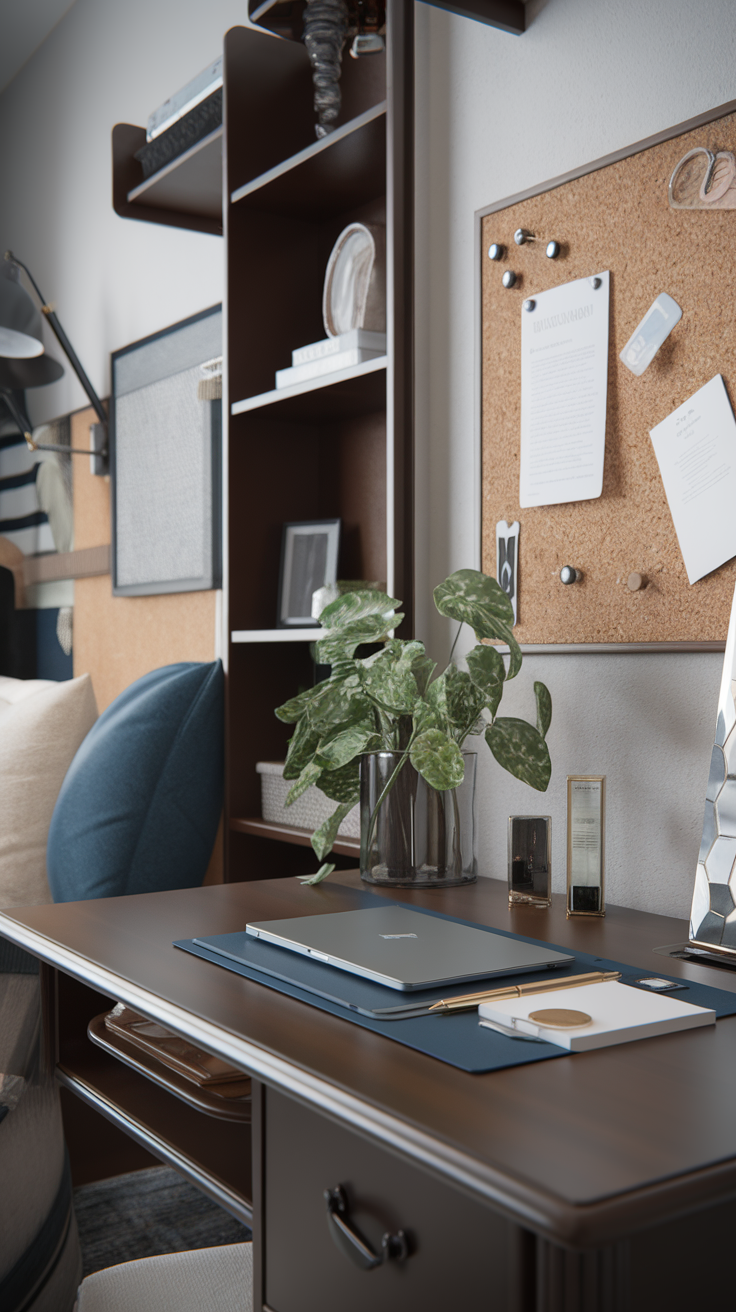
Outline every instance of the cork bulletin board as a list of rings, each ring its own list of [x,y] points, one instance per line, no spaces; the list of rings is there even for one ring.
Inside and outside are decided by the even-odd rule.
[[[676,164],[693,147],[736,152],[736,105],[731,104],[688,126],[639,145],[624,157],[598,163],[586,172],[484,211],[478,216],[481,271],[481,343],[482,569],[496,577],[496,521],[520,521],[517,639],[524,644],[721,643],[725,640],[736,579],[736,559],[690,586],[648,431],[717,374],[722,374],[732,405],[736,408],[736,209],[702,210],[670,209],[668,183]],[[519,477],[522,301],[550,288],[606,269],[612,273],[605,461],[602,496],[597,500],[519,509]],[[668,292],[682,308],[682,318],[643,375],[637,378],[619,361],[619,353],[659,293]],[[582,580],[566,587],[558,576],[564,564],[582,571]],[[512,235],[520,227],[536,235],[536,241],[516,247]],[[626,579],[636,571],[647,581],[641,591],[630,592]],[[486,253],[493,242],[506,247],[502,261],[492,261]],[[562,244],[560,257],[546,258],[545,245],[553,239]],[[515,287],[504,289],[501,277],[510,268],[518,275]]]

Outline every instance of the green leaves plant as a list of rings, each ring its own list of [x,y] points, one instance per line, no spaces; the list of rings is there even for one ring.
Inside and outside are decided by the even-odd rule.
[[[413,766],[433,788],[444,791],[459,786],[464,776],[464,764],[460,750],[455,741],[437,729],[429,729],[417,737],[410,751],[410,759]]]
[[[542,792],[547,790],[551,774],[551,762],[546,742],[536,728],[521,719],[513,718],[497,718],[486,730],[486,740],[493,755],[500,765],[519,780]]]
[[[469,652],[466,659],[471,680],[484,696],[484,702],[494,718],[501,700],[506,673],[502,657],[495,647],[479,644]]]
[[[433,789],[445,791],[458,787],[465,775],[461,746],[468,735],[483,732],[486,708],[493,719],[484,732],[491,752],[502,768],[539,791],[547,790],[552,768],[545,737],[551,723],[551,697],[543,683],[535,683],[536,727],[520,719],[497,717],[505,682],[519,672],[523,657],[512,631],[512,605],[496,580],[475,570],[459,570],[434,589],[438,612],[473,628],[478,643],[467,656],[467,673],[451,663],[439,676],[422,643],[387,637],[403,620],[398,599],[368,588],[341,595],[321,613],[322,632],[312,650],[317,661],[331,665],[331,677],[282,704],[275,713],[283,722],[295,724],[283,776],[294,781],[286,800],[289,806],[313,783],[338,806],[311,838],[316,855],[325,863],[304,883],[319,884],[335,867],[324,861],[336,839],[340,823],[360,798],[360,760],[366,753],[383,749],[409,754],[412,765]],[[363,659],[354,658],[359,644],[381,642],[381,650]],[[510,653],[507,667],[497,647],[487,643],[506,643]],[[398,769],[384,788],[386,794],[398,777]]]
[[[303,769],[299,777],[290,790],[286,797],[285,804],[288,808],[294,802],[305,792],[307,788],[316,783],[321,773],[321,767],[312,760]]]
[[[484,638],[506,643],[510,650],[510,660],[507,678],[514,678],[521,667],[521,652],[511,630],[513,622],[513,609],[509,599],[496,580],[475,570],[459,570],[450,576],[434,590],[435,605],[440,613],[450,618],[467,623],[472,627],[478,641]]]
[[[311,761],[319,741],[319,734],[314,731],[307,717],[303,716],[298,723],[295,731],[289,743],[283,778],[290,780],[297,779],[306,765]]]
[[[363,689],[374,702],[382,709],[397,715],[411,714],[419,700],[420,695],[411,667],[411,660],[406,658],[396,659],[392,654],[387,657],[381,652],[380,658],[361,670],[360,677]]]
[[[289,700],[275,710],[276,717],[286,723],[294,723],[299,721],[305,713],[311,703],[322,694],[324,685],[317,684]]]
[[[332,770],[325,770],[320,774],[319,784],[320,790],[331,800],[341,803],[349,803],[351,807],[360,799],[360,769],[359,758],[356,757],[340,768]]]
[[[334,863],[324,863],[315,874],[309,877],[299,877],[301,884],[313,886],[320,883],[334,871],[335,867]]]
[[[534,684],[534,691],[536,700],[537,712],[537,729],[541,736],[545,738],[551,722],[552,716],[552,702],[550,693],[543,683],[536,681]]]
[[[376,616],[382,618],[386,628],[393,627],[393,613],[402,602],[379,591],[367,590],[346,593],[339,597],[325,608],[320,617],[320,623],[325,629],[335,631]]]
[[[319,740],[314,758],[323,770],[334,771],[346,765],[361,753],[369,749],[374,743],[376,736],[372,718],[368,717],[335,734],[331,737]]]
[[[337,836],[339,827],[352,808],[353,803],[347,802],[339,805],[330,817],[326,819],[312,835],[311,844],[317,858],[322,861],[331,850]]]
[[[450,726],[461,743],[475,724],[485,704],[484,694],[473,682],[469,674],[459,670],[453,665],[449,665],[445,672],[447,714]]]
[[[333,665],[337,661],[352,658],[358,646],[362,643],[375,642],[385,638],[388,631],[398,626],[405,616],[394,613],[399,601],[375,590],[343,594],[323,610],[320,621],[326,631],[316,644],[317,658],[322,663]]]
[[[307,712],[311,726],[323,736],[333,730],[344,727],[370,715],[371,705],[364,693],[357,673],[353,673],[350,677],[336,681],[330,680],[319,686],[323,689],[322,695],[311,702]]]

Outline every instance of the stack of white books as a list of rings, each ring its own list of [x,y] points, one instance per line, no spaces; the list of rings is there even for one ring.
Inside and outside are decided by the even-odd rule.
[[[386,334],[360,329],[354,329],[349,332],[302,347],[292,352],[292,367],[276,372],[276,390],[302,383],[314,378],[355,366],[386,354]]]

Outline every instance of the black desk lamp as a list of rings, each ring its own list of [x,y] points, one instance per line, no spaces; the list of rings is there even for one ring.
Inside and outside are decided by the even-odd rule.
[[[107,414],[53,309],[44,299],[28,268],[8,250],[0,274],[0,394],[31,449],[58,450],[66,454],[83,454],[91,457],[91,466],[93,474],[106,474],[109,469]],[[94,409],[99,421],[90,425],[90,450],[84,450],[37,443],[33,440],[28,419],[23,411],[19,394],[27,387],[54,381],[63,371],[58,363],[44,356],[41,331],[41,315],[28,294],[20,284],[19,272],[23,269],[40,303],[41,311],[46,318]]]

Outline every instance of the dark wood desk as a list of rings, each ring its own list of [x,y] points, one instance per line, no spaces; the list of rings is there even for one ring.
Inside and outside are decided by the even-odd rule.
[[[48,963],[58,986],[60,1074],[62,1081],[151,1148],[195,1177],[244,1218],[252,1196],[257,1273],[256,1304],[282,1312],[443,1309],[452,1305],[517,1312],[652,1312],[690,1308],[704,1297],[728,1299],[730,1253],[736,1210],[736,1017],[714,1027],[484,1075],[467,1074],[170,947],[174,939],[241,929],[247,920],[345,909],[345,889],[360,886],[352,872],[311,890],[289,879],[8,911],[0,916],[0,931]],[[84,1034],[87,1019],[109,998],[120,999],[238,1065],[254,1077],[252,1194],[248,1126],[228,1125],[193,1111],[94,1049]],[[507,908],[505,886],[484,879],[470,888],[396,897],[643,967],[736,990],[736,973],[661,958],[651,949],[685,937],[681,921],[611,907],[605,920],[566,921],[561,897],[547,911]],[[331,1243],[325,1222],[323,1189],[346,1183],[358,1226],[375,1247],[387,1227],[408,1230],[414,1250],[408,1261],[361,1273]]]

